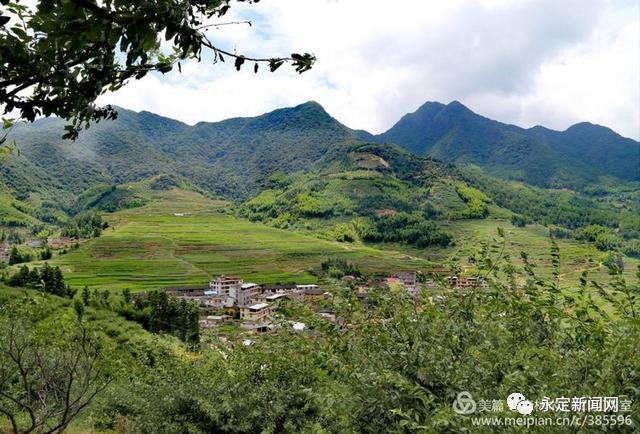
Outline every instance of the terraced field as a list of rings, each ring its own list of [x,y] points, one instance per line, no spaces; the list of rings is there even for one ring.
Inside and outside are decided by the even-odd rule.
[[[148,206],[106,215],[111,227],[99,238],[83,243],[79,249],[56,257],[53,263],[61,266],[70,284],[77,286],[85,285],[102,288],[129,288],[133,290],[151,289],[171,285],[203,283],[216,274],[241,274],[245,279],[260,282],[293,282],[303,283],[317,281],[310,271],[317,268],[326,257],[344,257],[359,264],[368,271],[381,272],[401,268],[422,268],[430,266],[428,261],[395,251],[384,251],[366,246],[340,243],[322,240],[312,236],[277,229],[240,219],[225,213],[230,205],[225,202],[207,199],[196,193],[179,190],[162,193]]]
[[[54,258],[53,263],[61,266],[70,284],[77,286],[87,285],[93,288],[144,290],[172,285],[199,284],[218,274],[240,274],[247,280],[265,283],[286,282],[309,283],[318,280],[314,274],[323,260],[329,257],[341,257],[358,264],[363,271],[382,273],[400,269],[427,269],[455,258],[464,267],[469,265],[467,258],[482,241],[489,241],[495,236],[497,227],[505,227],[508,240],[507,252],[517,265],[520,251],[527,251],[543,277],[551,274],[547,229],[538,224],[516,229],[508,221],[494,219],[439,222],[455,235],[456,245],[448,248],[414,249],[399,245],[365,245],[358,243],[341,243],[320,239],[314,235],[282,230],[238,218],[230,213],[230,203],[208,199],[197,193],[175,189],[167,192],[156,193],[148,206],[105,215],[111,226],[100,238],[83,243],[79,249]],[[561,271],[564,286],[573,286],[582,270],[589,270],[592,275],[606,279],[606,270],[601,264],[607,255],[584,243],[560,240],[562,263]],[[634,273],[638,260],[625,259],[628,276]]]

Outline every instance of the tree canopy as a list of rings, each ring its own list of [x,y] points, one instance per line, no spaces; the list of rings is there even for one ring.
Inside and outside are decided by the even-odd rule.
[[[294,53],[286,57],[253,57],[226,50],[209,39],[206,30],[230,23],[220,22],[231,6],[231,0],[104,0],[39,0],[35,6],[29,7],[17,1],[0,0],[0,102],[5,114],[16,111],[21,118],[31,122],[39,116],[57,116],[72,121],[66,127],[65,138],[76,139],[79,131],[93,121],[116,118],[117,114],[112,106],[98,107],[94,102],[103,93],[120,89],[131,79],[140,79],[150,72],[166,73],[177,67],[181,69],[181,61],[187,59],[203,60],[203,51],[208,50],[213,53],[213,63],[232,60],[237,71],[247,62],[252,62],[256,73],[261,63],[266,64],[272,72],[288,62],[300,73],[310,70],[316,58],[310,53]],[[245,3],[258,3],[259,0],[236,0]],[[171,50],[164,49],[167,42]]]

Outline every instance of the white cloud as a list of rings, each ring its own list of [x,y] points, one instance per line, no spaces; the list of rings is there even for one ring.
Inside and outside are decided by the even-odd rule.
[[[212,39],[220,45],[247,55],[273,55],[312,51],[319,59],[315,69],[300,76],[284,67],[274,74],[264,71],[256,75],[248,68],[237,74],[230,64],[212,66],[210,60],[184,65],[182,75],[175,72],[163,77],[149,77],[128,86],[116,94],[103,97],[103,101],[138,110],[144,109],[192,123],[259,114],[276,108],[313,100],[320,102],[333,115],[348,126],[378,132],[386,130],[402,116],[428,100],[448,101],[459,100],[483,115],[524,126],[539,124],[559,129],[584,120],[606,125],[625,135],[640,139],[640,6],[634,1],[596,0],[526,0],[517,2],[504,0],[455,0],[445,1],[405,0],[393,2],[362,0],[280,0],[249,6],[235,6],[227,20],[252,19],[253,26],[229,26],[208,32]]]

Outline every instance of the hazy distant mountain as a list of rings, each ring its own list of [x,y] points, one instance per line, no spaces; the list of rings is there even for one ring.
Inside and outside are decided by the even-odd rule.
[[[455,101],[447,105],[434,102],[427,102],[415,112],[406,115],[388,131],[372,138],[377,141],[396,143],[420,155],[428,155],[459,163],[472,163],[490,170],[493,174],[547,187],[579,187],[605,174],[628,180],[640,180],[640,143],[624,138],[607,128],[589,124],[578,124],[563,132],[554,131],[540,127],[525,129],[491,120],[473,112],[459,102]]]

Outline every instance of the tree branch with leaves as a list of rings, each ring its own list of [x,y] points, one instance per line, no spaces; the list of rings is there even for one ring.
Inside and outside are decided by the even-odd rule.
[[[99,347],[90,335],[79,317],[77,329],[71,338],[61,343],[44,342],[40,340],[27,322],[16,318],[5,319],[0,322],[0,422],[3,416],[8,420],[13,434],[37,432],[50,434],[63,432],[75,417],[90,404],[95,397],[107,387],[109,380],[98,367],[100,354]]]
[[[120,89],[132,79],[140,79],[150,72],[168,73],[176,66],[181,69],[181,61],[191,59],[202,61],[203,50],[213,52],[213,63],[230,58],[238,71],[247,62],[254,62],[254,71],[258,72],[259,64],[265,63],[272,72],[288,62],[299,74],[311,69],[316,59],[311,53],[293,54],[282,57],[254,57],[221,48],[204,34],[209,28],[233,23],[217,23],[231,8],[231,0],[160,0],[152,1],[126,0],[115,2],[111,0],[40,0],[34,8],[6,0],[0,0],[0,104],[6,113],[17,111],[21,119],[32,122],[39,116],[57,116],[69,120],[64,138],[76,139],[81,129],[103,119],[116,119],[117,113],[112,106],[99,107],[94,103],[101,94]],[[163,52],[160,47],[163,40],[171,43],[170,53]],[[258,3],[258,0],[236,0],[243,3]]]

